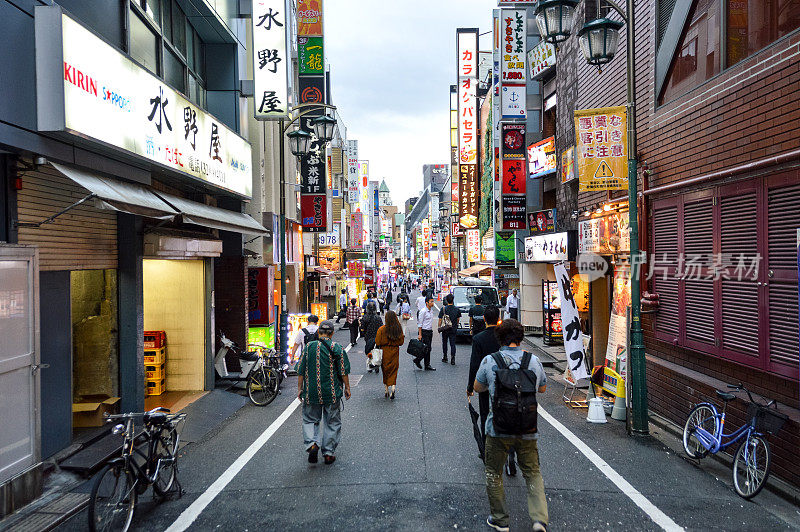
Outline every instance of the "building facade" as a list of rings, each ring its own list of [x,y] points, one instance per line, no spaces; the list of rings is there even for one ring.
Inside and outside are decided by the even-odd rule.
[[[3,366],[3,400],[0,409],[5,427],[0,436],[0,485],[29,474],[35,496],[39,462],[89,438],[104,410],[140,411],[214,387],[213,349],[217,330],[244,331],[247,321],[244,238],[267,233],[263,225],[242,212],[252,193],[253,160],[247,116],[251,113],[239,81],[245,78],[246,25],[235,2],[118,1],[64,1],[56,2],[0,2],[0,22],[11,39],[3,60],[0,143],[0,254],[17,275],[0,277],[4,309],[15,299],[20,315],[0,315],[1,328],[20,342],[2,342],[0,360],[14,362]],[[157,342],[144,331],[166,331],[166,351],[144,352]],[[1,509],[5,514],[26,501],[15,499]]]
[[[649,1],[636,4],[637,129],[639,138],[639,218],[641,247],[647,254],[642,291],[651,294],[644,319],[650,409],[682,426],[693,404],[714,397],[714,390],[739,381],[755,392],[776,400],[790,419],[781,432],[770,439],[775,456],[771,472],[794,485],[800,484],[798,386],[797,230],[800,226],[800,132],[791,125],[800,112],[798,57],[800,53],[800,8],[775,2],[730,4],[716,1],[683,3]],[[584,61],[574,38],[560,45],[558,58],[556,143],[561,164],[562,152],[575,145],[574,110],[625,105],[626,49],[624,32],[615,58],[599,72]],[[626,227],[628,191],[578,193],[579,224]],[[595,365],[605,360],[609,314],[615,287],[611,269],[609,275],[591,284],[591,306],[583,327],[592,337]],[[736,401],[727,409],[734,426],[745,422],[746,401]],[[624,244],[602,253],[616,269],[627,253]],[[573,33],[595,14],[592,6],[579,9]],[[571,198],[576,184],[560,184],[555,197]]]

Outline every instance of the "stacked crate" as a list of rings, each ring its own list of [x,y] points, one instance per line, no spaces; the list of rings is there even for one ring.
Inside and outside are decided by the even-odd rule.
[[[165,391],[166,334],[165,331],[144,331],[144,350],[145,388],[147,396],[160,395]]]

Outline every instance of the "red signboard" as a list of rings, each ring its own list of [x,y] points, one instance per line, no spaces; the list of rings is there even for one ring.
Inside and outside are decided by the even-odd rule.
[[[526,183],[525,160],[502,160],[503,169],[502,184],[502,194],[526,194]]]
[[[348,277],[353,278],[362,278],[364,275],[364,263],[357,261],[350,261],[347,265],[347,273]]]
[[[374,268],[364,268],[364,284],[367,285],[373,285],[374,283],[375,272]]]
[[[327,229],[327,198],[326,194],[303,194],[301,197],[301,212],[302,226],[304,231],[313,232],[325,232]]]

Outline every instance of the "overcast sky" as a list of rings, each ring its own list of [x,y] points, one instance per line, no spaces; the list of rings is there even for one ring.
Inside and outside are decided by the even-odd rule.
[[[455,83],[455,36],[457,27],[478,27],[481,33],[491,30],[492,11],[497,5],[496,0],[325,0],[325,54],[331,70],[333,101],[348,129],[348,138],[359,140],[359,158],[370,160],[370,178],[375,181],[385,177],[395,204],[402,205],[408,197],[418,195],[422,188],[422,165],[436,163],[449,164],[449,86]],[[490,34],[481,38],[481,50],[491,50]]]

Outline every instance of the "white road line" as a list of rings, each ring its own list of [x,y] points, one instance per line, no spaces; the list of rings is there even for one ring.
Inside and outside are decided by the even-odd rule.
[[[204,510],[219,494],[278,430],[301,403],[296,398],[273,423],[266,429],[228,469],[179,516],[165,532],[182,532],[189,528]]]
[[[565,426],[539,406],[538,413],[578,449],[585,456],[650,518],[659,526],[666,531],[680,531],[685,530],[659,509],[636,489],[586,444]]]

